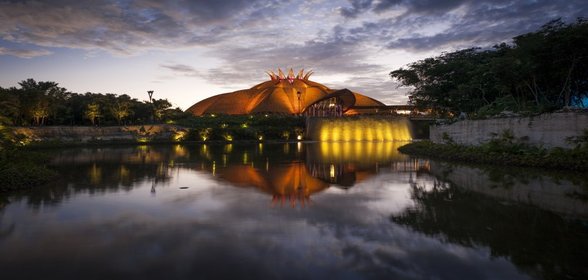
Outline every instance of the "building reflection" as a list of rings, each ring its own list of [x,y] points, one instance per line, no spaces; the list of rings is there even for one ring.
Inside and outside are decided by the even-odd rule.
[[[189,164],[195,169],[211,174],[215,179],[236,187],[245,188],[253,188],[272,196],[272,206],[279,205],[283,206],[287,205],[304,207],[309,204],[311,196],[332,187],[347,189],[383,171],[388,172],[405,172],[410,173],[410,177],[418,175],[419,170],[430,168],[428,161],[412,159],[398,152],[397,148],[403,144],[399,142],[320,142],[307,144],[297,143],[243,145],[230,144],[226,145],[203,145],[198,148],[199,152],[194,154],[193,163]],[[216,163],[222,161],[222,166]]]

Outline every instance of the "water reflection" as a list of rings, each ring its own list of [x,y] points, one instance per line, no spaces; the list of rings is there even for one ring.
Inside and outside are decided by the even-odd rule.
[[[587,180],[575,174],[455,165],[410,158],[397,152],[398,142],[335,142],[331,143],[223,144],[122,147],[56,150],[52,163],[62,175],[61,181],[43,189],[0,195],[0,269],[7,278],[38,278],[49,275],[59,279],[90,275],[95,278],[234,278],[238,277],[298,279],[307,278],[394,279],[585,279],[588,274],[584,264],[588,257]]]
[[[586,251],[588,247],[588,231],[585,223],[575,220],[570,220],[556,214],[531,205],[519,204],[508,201],[491,199],[486,195],[440,181],[435,181],[431,184],[412,184],[411,189],[411,198],[416,204],[400,213],[391,215],[391,221],[446,242],[469,247],[488,247],[493,258],[506,257],[533,278],[544,279],[584,279],[588,274],[586,263]]]
[[[389,172],[413,172],[428,168],[428,161],[411,159],[396,150],[403,143],[395,142],[333,142],[308,144],[296,143],[267,144],[261,143],[252,145],[242,144],[206,144],[190,146],[179,145],[111,147],[101,148],[86,148],[62,150],[54,154],[52,163],[62,176],[61,180],[49,188],[42,188],[33,192],[24,192],[28,203],[35,206],[58,204],[64,199],[76,193],[104,194],[108,192],[129,191],[145,182],[150,182],[149,192],[156,196],[158,188],[165,188],[178,170],[194,170],[211,175],[213,179],[235,187],[256,189],[269,195],[272,205],[308,205],[311,196],[332,187],[347,189],[377,174],[382,170]]]

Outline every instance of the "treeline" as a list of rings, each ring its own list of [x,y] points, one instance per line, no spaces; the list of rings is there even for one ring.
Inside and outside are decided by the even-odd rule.
[[[19,82],[19,87],[4,88],[0,87],[0,123],[5,125],[28,126],[55,125],[123,125],[153,123],[158,123],[185,117],[187,115],[180,108],[172,108],[171,103],[165,99],[152,99],[152,102],[146,101],[140,101],[125,94],[120,95],[96,93],[89,92],[82,94],[70,92],[55,82],[38,82],[32,79]]]
[[[482,117],[506,111],[528,113],[553,111],[570,106],[587,106],[588,92],[588,21],[580,18],[575,23],[567,24],[560,19],[547,23],[537,31],[514,37],[511,44],[503,43],[489,49],[473,48],[460,50],[425,59],[391,72],[390,76],[400,81],[402,85],[414,87],[409,94],[409,103],[422,108],[434,108],[437,112],[455,115],[464,112],[474,117]]]

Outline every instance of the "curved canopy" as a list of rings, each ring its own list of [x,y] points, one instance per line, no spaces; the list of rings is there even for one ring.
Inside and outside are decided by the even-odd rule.
[[[309,106],[317,102],[333,97],[340,97],[343,101],[344,108],[349,108],[353,106],[384,106],[384,104],[376,100],[363,95],[346,90],[345,92],[333,90],[321,84],[308,80],[311,72],[304,74],[303,69],[295,76],[291,68],[288,75],[284,75],[280,69],[279,74],[269,73],[271,80],[256,85],[249,89],[216,95],[203,100],[191,106],[187,111],[197,116],[215,113],[236,115],[260,113],[271,113],[300,114]]]

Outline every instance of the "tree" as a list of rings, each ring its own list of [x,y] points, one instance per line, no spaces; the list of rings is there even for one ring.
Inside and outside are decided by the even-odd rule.
[[[92,103],[88,104],[84,113],[85,117],[91,121],[92,125],[95,125],[97,120],[98,120],[101,115],[100,112],[100,108],[99,104],[95,103]]]
[[[171,108],[171,103],[166,99],[153,99],[153,112],[155,119],[159,121],[163,119],[165,115],[167,109]]]
[[[118,124],[121,125],[123,119],[129,116],[132,112],[130,108],[131,108],[131,100],[129,96],[127,95],[122,95],[117,98],[113,104],[111,104],[109,108],[112,115],[117,121]]]
[[[42,125],[45,123],[45,119],[49,116],[49,110],[50,108],[48,99],[43,96],[41,96],[32,106],[30,109],[30,114],[32,115],[34,122],[35,125],[40,126],[38,125]]]
[[[478,48],[465,49],[418,61],[400,69],[390,72],[390,76],[406,86],[410,86],[414,89],[409,93],[409,102],[419,107],[426,107],[453,113],[460,112],[476,113],[506,110],[513,111],[533,111],[542,112],[573,105],[588,96],[588,21],[579,18],[575,23],[567,24],[560,20],[551,21],[537,31],[515,37],[512,44],[501,43],[486,51]]]

